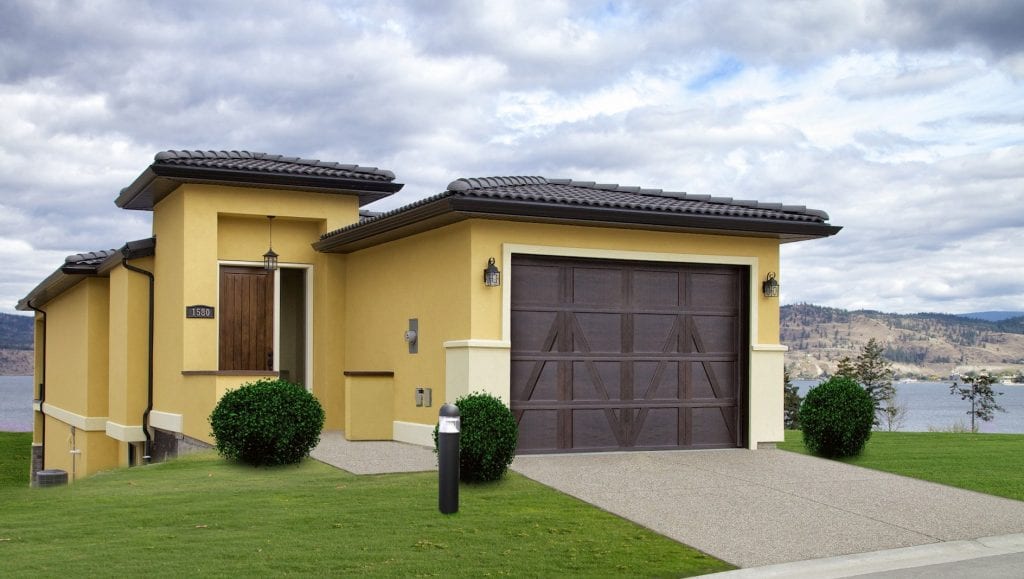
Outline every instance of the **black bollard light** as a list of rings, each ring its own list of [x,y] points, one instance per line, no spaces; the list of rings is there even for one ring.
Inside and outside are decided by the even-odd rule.
[[[458,408],[454,405],[446,403],[440,408],[438,430],[439,496],[439,509],[442,514],[451,514],[458,511],[459,496],[459,464],[460,414]]]

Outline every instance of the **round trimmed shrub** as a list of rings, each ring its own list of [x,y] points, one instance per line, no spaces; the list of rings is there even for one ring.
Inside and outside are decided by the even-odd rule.
[[[805,447],[814,454],[827,457],[845,457],[859,454],[870,437],[875,415],[874,403],[869,393],[852,379],[844,376],[835,376],[809,391],[800,408],[799,416]]]
[[[225,457],[258,466],[290,464],[300,461],[318,444],[325,417],[324,411],[318,400],[301,386],[281,379],[262,379],[228,391],[220,400],[209,417],[218,452]]]
[[[502,477],[514,458],[518,439],[518,427],[511,411],[499,398],[487,393],[475,392],[458,398],[454,403],[459,410],[461,427],[460,442],[460,479],[467,483],[495,481]],[[437,446],[437,426],[434,430],[435,451]]]

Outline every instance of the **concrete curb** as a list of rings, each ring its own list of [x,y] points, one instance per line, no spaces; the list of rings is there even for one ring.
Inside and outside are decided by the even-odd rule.
[[[1024,553],[1024,533],[945,542],[917,546],[788,563],[742,569],[709,575],[716,578],[729,579],[758,578],[817,579],[840,578],[942,564],[1001,555]]]

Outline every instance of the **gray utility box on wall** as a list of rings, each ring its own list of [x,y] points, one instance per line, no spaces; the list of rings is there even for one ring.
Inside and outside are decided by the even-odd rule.
[[[424,387],[417,387],[415,393],[416,407],[428,407],[432,406],[432,389]]]

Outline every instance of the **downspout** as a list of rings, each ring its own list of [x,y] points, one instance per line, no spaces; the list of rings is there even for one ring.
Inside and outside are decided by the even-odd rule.
[[[42,321],[43,329],[42,351],[41,358],[42,368],[40,373],[39,396],[39,410],[41,417],[40,442],[42,449],[40,461],[40,470],[45,470],[45,451],[46,429],[46,416],[43,408],[45,400],[46,380],[46,358],[48,334],[46,312],[32,305],[31,300],[27,302],[28,307],[37,313],[41,313],[43,317]]]
[[[154,383],[153,376],[154,344],[154,285],[155,279],[152,272],[139,268],[128,263],[129,256],[131,252],[127,244],[122,251],[122,265],[129,270],[147,276],[149,282],[148,343],[147,407],[142,416],[142,425],[145,438],[145,446],[143,459],[147,464],[151,461],[152,451],[152,441],[149,424],[150,414],[153,408],[153,387]]]

